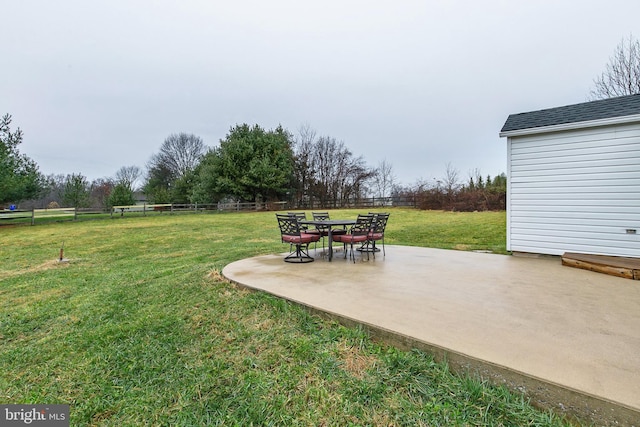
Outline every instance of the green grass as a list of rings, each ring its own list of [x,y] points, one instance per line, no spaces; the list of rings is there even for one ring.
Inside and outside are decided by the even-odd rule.
[[[552,414],[535,410],[521,397],[475,379],[457,376],[422,352],[398,350],[372,341],[361,329],[347,328],[312,315],[302,308],[266,294],[237,289],[220,278],[219,271],[229,262],[259,254],[284,252],[273,212],[229,214],[188,214],[0,228],[0,403],[70,403],[72,425],[127,426],[148,425],[194,426],[203,425],[506,425],[556,426],[564,424]],[[387,232],[387,243],[451,248],[484,249],[504,253],[504,213],[448,213],[393,209]],[[56,262],[63,240],[68,263]],[[334,217],[353,216],[359,211],[331,211]]]

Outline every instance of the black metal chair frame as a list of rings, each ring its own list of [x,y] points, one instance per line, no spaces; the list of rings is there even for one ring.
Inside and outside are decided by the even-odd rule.
[[[314,258],[309,255],[309,243],[316,242],[320,239],[320,235],[305,233],[301,230],[300,225],[296,216],[291,214],[276,214],[281,234],[281,242],[290,244],[290,254],[284,258],[284,262],[297,263],[304,263],[313,262]]]
[[[355,264],[354,242],[353,237],[357,237],[360,239],[364,236],[365,240],[361,242],[364,247],[368,241],[372,222],[374,218],[373,215],[363,214],[359,214],[354,225],[349,228],[349,233],[337,236],[333,239],[336,241],[342,242],[345,247],[345,259],[347,256],[346,246],[349,242],[351,251],[350,255]],[[369,260],[369,251],[362,251],[367,253],[367,260]]]
[[[322,242],[322,253],[324,256],[325,250],[325,238],[329,233],[328,226],[315,225],[315,230],[309,230],[310,232],[314,232],[318,234],[321,238]],[[330,219],[328,212],[312,212],[312,216],[314,220],[319,220],[321,221]]]
[[[389,213],[368,213],[373,216],[370,234],[370,239],[359,248],[357,249],[362,252],[372,252],[375,259],[375,252],[379,252],[381,250],[376,247],[376,240],[382,240],[382,246],[383,256],[386,256],[386,254],[384,238],[386,226],[390,215]],[[372,238],[376,235],[380,235],[382,237],[378,239]]]
[[[298,221],[303,221],[307,219],[306,217],[306,213],[304,212],[287,212],[287,215],[294,216],[295,216]],[[306,231],[309,227],[306,225],[299,224],[299,226],[302,231]]]

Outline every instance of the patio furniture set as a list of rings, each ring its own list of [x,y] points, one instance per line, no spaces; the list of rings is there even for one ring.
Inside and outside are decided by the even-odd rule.
[[[313,219],[307,219],[305,212],[290,212],[283,214],[276,213],[282,242],[290,245],[290,253],[284,258],[284,262],[299,263],[313,262],[314,258],[309,253],[309,245],[314,242],[317,250],[317,243],[322,239],[323,254],[327,254],[328,262],[333,259],[333,242],[343,243],[345,257],[350,247],[350,256],[355,263],[355,251],[366,253],[368,259],[371,252],[375,258],[375,253],[381,251],[376,246],[376,242],[381,241],[383,255],[385,255],[384,238],[385,229],[390,213],[378,213],[358,214],[357,219],[331,219],[328,212],[312,212]],[[328,242],[327,250],[325,253],[325,237]]]

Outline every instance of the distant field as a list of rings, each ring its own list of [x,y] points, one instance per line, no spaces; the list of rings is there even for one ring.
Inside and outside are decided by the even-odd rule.
[[[319,318],[294,305],[264,294],[237,289],[220,278],[219,272],[227,263],[254,255],[284,252],[273,212],[220,214],[184,214],[55,223],[45,225],[0,227],[0,399],[4,403],[70,403],[72,425],[126,426],[131,425],[512,425],[563,425],[551,414],[535,410],[520,397],[477,380],[457,376],[422,352],[403,352],[371,341],[362,330],[346,328]],[[391,209],[387,243],[505,253],[505,213],[452,213]],[[334,217],[354,217],[359,211],[331,211]],[[56,262],[63,242],[66,263]]]

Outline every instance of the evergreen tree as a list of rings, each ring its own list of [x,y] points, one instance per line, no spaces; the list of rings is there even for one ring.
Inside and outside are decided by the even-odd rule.
[[[20,153],[17,147],[22,141],[22,132],[19,128],[15,131],[11,133],[10,126],[12,119],[10,115],[6,114],[0,120],[0,206],[10,202],[16,203],[20,201],[36,197],[42,189],[44,184],[44,178],[39,171],[36,163],[26,156]]]

